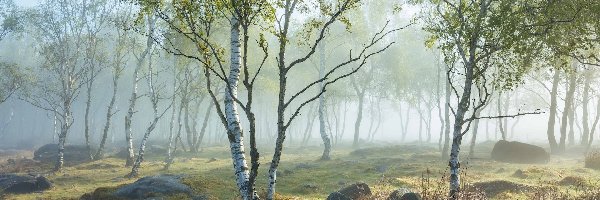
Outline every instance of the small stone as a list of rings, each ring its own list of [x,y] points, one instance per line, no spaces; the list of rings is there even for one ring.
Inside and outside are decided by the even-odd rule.
[[[528,176],[523,170],[519,169],[515,171],[512,176],[515,177],[524,179],[528,177]]]
[[[420,194],[412,192],[410,189],[406,188],[400,188],[391,193],[390,196],[388,196],[387,200],[421,200],[421,198]]]

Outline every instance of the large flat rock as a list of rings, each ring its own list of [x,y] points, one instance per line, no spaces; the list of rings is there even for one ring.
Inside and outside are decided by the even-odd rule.
[[[16,175],[18,174],[0,174],[0,193],[6,193],[23,194],[30,193],[39,192],[50,189],[52,187],[52,183],[46,178],[42,176]]]
[[[497,161],[501,162],[521,164],[543,164],[548,163],[550,159],[550,154],[541,147],[529,144],[513,141],[512,142],[501,140],[495,144],[493,149],[491,153],[491,158]]]

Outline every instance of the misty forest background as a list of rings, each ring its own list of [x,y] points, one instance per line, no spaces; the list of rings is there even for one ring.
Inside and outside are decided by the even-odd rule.
[[[582,157],[598,147],[600,108],[599,54],[600,4],[594,0],[548,1],[468,0],[385,1],[379,0],[233,0],[229,1],[63,0],[22,1],[0,0],[0,149],[34,150],[49,143],[57,144],[57,158],[51,171],[63,171],[66,164],[62,157],[66,145],[84,145],[90,160],[100,160],[121,151],[127,154],[121,165],[128,166],[128,177],[138,177],[146,146],[159,145],[167,149],[162,159],[167,167],[175,161],[177,151],[197,153],[216,147],[227,147],[236,177],[224,178],[237,185],[238,194],[242,199],[274,198],[276,177],[280,159],[286,156],[286,148],[320,152],[313,160],[336,160],[337,152],[405,144],[432,147],[448,171],[450,197],[459,192],[460,160],[476,156],[476,146],[500,140],[518,141],[541,146],[554,156],[576,151],[575,155]],[[268,187],[266,194],[257,195],[256,178],[265,175]]]

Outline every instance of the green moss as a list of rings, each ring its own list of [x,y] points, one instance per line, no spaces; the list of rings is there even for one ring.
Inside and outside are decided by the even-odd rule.
[[[125,200],[124,198],[120,198],[116,196],[113,195],[116,190],[119,187],[100,187],[102,188],[97,188],[97,189],[90,193],[84,194],[81,199],[84,200],[89,200],[108,199],[121,200]]]

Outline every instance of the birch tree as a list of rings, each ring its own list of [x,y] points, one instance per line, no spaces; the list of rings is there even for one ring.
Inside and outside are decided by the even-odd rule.
[[[144,155],[147,141],[150,135],[156,127],[159,121],[170,108],[171,108],[172,104],[165,107],[163,111],[159,110],[159,104],[162,99],[169,99],[163,97],[165,93],[165,87],[164,83],[159,80],[159,76],[163,70],[157,69],[152,65],[154,65],[152,57],[153,51],[151,48],[148,59],[148,67],[146,79],[148,91],[147,95],[150,101],[151,107],[153,112],[153,116],[152,120],[146,129],[140,144],[137,156],[135,162],[133,163],[131,171],[128,175],[129,178],[137,177],[139,173],[139,169],[144,159]],[[149,29],[154,30],[154,23],[149,23],[150,25]],[[149,17],[147,21],[152,22],[152,17]],[[150,31],[152,34],[154,31]]]
[[[166,50],[175,55],[195,60],[203,67],[206,80],[206,88],[215,107],[220,120],[227,131],[227,137],[229,141],[236,181],[242,199],[259,199],[254,187],[254,182],[257,175],[259,164],[259,154],[256,148],[256,120],[252,109],[253,101],[253,91],[254,85],[268,55],[266,42],[262,36],[258,37],[257,42],[264,54],[262,61],[256,65],[254,75],[249,72],[248,51],[248,45],[250,41],[250,28],[263,20],[268,20],[273,11],[267,1],[260,0],[252,1],[240,1],[220,2],[199,0],[187,2],[173,2],[173,14],[163,7],[152,2],[140,1],[147,7],[157,12],[160,19],[166,22],[169,28],[180,34],[195,45],[196,52],[191,52],[175,47]],[[230,27],[229,52],[229,73],[226,73],[226,63],[221,52],[226,51],[217,45],[211,36],[213,26],[223,20],[227,21]],[[238,105],[244,111],[249,122],[251,167],[248,167],[245,155],[244,137],[238,110]],[[212,81],[213,77],[220,82],[224,83],[224,101],[222,105],[215,94]],[[238,87],[240,80],[247,92],[246,102],[242,102],[238,97]],[[170,40],[166,43],[172,44]]]
[[[287,131],[291,123],[300,113],[303,107],[316,100],[326,91],[328,85],[332,84],[355,73],[366,64],[370,57],[386,50],[393,42],[388,43],[382,47],[377,46],[381,43],[385,43],[384,38],[399,29],[386,30],[386,27],[376,34],[361,48],[359,48],[358,55],[350,53],[350,57],[346,60],[329,69],[322,78],[308,84],[298,91],[287,97],[288,79],[291,70],[303,63],[315,54],[317,46],[322,42],[326,32],[335,21],[344,21],[344,14],[350,11],[353,7],[358,5],[359,1],[353,0],[343,0],[330,3],[323,3],[319,4],[321,12],[327,14],[324,21],[314,20],[316,21],[309,20],[309,23],[313,23],[317,26],[309,32],[316,31],[317,35],[316,38],[308,43],[308,53],[290,61],[286,58],[288,45],[290,45],[290,41],[289,32],[291,19],[294,13],[305,11],[310,5],[305,2],[297,0],[286,0],[277,4],[278,8],[283,10],[282,15],[276,17],[278,20],[275,29],[279,50],[277,58],[277,63],[279,87],[277,109],[277,134],[276,145],[268,173],[268,186],[266,199],[270,200],[274,198],[276,182],[276,175],[282,153]],[[312,87],[316,87],[322,82],[324,82],[320,92],[313,96],[306,97],[305,101],[298,98]],[[344,67],[354,63],[358,65],[351,70],[346,71],[342,71]],[[292,113],[290,117],[285,117],[288,110]],[[293,103],[297,103],[298,107],[292,107]],[[339,70],[343,72],[336,73]]]
[[[510,116],[482,117],[476,117],[476,113],[489,102],[490,92],[488,83],[495,83],[491,86],[503,89],[513,88],[531,67],[530,63],[532,52],[536,50],[532,37],[537,35],[538,28],[544,26],[530,23],[551,24],[555,23],[542,18],[530,18],[541,11],[547,11],[544,2],[533,2],[526,4],[519,2],[496,0],[476,0],[472,1],[431,1],[436,18],[427,25],[426,29],[432,33],[432,38],[440,42],[440,46],[446,56],[446,63],[450,63],[448,58],[456,58],[459,67],[452,68],[447,72],[451,80],[460,80],[460,92],[450,80],[452,92],[457,96],[457,105],[451,109],[454,119],[453,136],[449,162],[450,172],[450,198],[456,199],[460,190],[460,183],[459,174],[460,166],[459,155],[462,138],[468,131],[473,120],[483,118],[501,118]],[[527,113],[518,113],[509,117],[527,114],[541,113],[538,111]],[[541,6],[539,10],[533,9],[532,5]],[[502,75],[502,77],[490,76],[492,74]],[[477,100],[473,100],[472,95],[478,96]],[[473,92],[476,87],[478,92]],[[516,32],[520,34],[511,34]]]
[[[107,1],[104,0],[100,1],[82,1],[82,12],[85,14],[82,15],[84,27],[83,28],[86,33],[84,37],[85,44],[86,44],[84,48],[83,63],[86,67],[85,86],[86,95],[84,121],[84,128],[85,144],[91,161],[94,159],[90,141],[90,132],[92,131],[90,125],[90,109],[92,106],[92,96],[95,82],[98,76],[107,64],[107,53],[103,50],[106,38],[103,35],[109,24],[108,19],[110,14],[111,4]]]
[[[57,158],[54,171],[61,171],[64,163],[64,150],[68,133],[75,120],[72,111],[72,106],[85,82],[85,76],[88,70],[82,62],[83,53],[86,43],[86,34],[84,19],[88,17],[84,11],[85,5],[82,1],[51,0],[47,0],[29,13],[29,18],[33,26],[33,34],[37,40],[39,49],[44,61],[39,71],[43,77],[38,78],[38,82],[33,92],[24,98],[33,105],[39,108],[50,112],[57,117],[60,127]]]
[[[112,95],[108,106],[107,106],[105,122],[104,126],[102,130],[102,134],[98,148],[93,157],[96,161],[104,157],[104,150],[109,131],[112,125],[113,116],[118,112],[114,110],[116,101],[119,81],[122,75],[128,60],[128,45],[130,45],[130,32],[126,30],[128,24],[128,20],[132,19],[132,9],[130,4],[118,1],[113,2],[115,6],[109,22],[113,30],[111,35],[114,39],[114,43],[110,63],[110,71],[112,75]]]
[[[127,112],[125,118],[125,134],[127,153],[126,163],[125,166],[133,166],[135,157],[133,146],[133,133],[132,122],[133,116],[136,111],[136,105],[139,98],[138,89],[138,84],[141,79],[140,72],[143,66],[144,62],[146,58],[150,54],[155,42],[153,37],[155,29],[156,17],[151,15],[146,16],[144,25],[146,26],[146,38],[145,49],[140,53],[135,55],[136,63],[133,74],[132,82],[132,86],[133,86],[129,100],[129,104]]]

